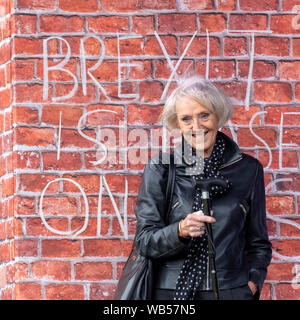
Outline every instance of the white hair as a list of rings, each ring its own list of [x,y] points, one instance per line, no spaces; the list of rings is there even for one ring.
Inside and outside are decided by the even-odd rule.
[[[173,91],[167,99],[165,105],[161,114],[160,119],[165,122],[167,128],[171,130],[177,128],[178,128],[176,105],[177,99],[184,96],[191,98],[198,102],[203,106],[216,115],[218,119],[218,127],[221,128],[231,117],[233,113],[233,107],[230,98],[219,88],[214,85],[209,81],[196,76],[179,80],[177,88],[173,90]]]

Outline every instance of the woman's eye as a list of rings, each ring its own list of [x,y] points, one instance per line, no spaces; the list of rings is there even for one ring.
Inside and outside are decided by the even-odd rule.
[[[181,121],[186,122],[190,122],[191,120],[191,118],[186,117],[181,119],[183,120]]]
[[[203,120],[204,120],[208,119],[209,115],[208,113],[204,113],[206,114],[203,114],[199,117]]]

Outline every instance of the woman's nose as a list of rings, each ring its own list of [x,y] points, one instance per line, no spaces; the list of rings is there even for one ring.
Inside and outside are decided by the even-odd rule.
[[[193,130],[197,130],[202,128],[201,120],[197,117],[196,116],[193,120]]]

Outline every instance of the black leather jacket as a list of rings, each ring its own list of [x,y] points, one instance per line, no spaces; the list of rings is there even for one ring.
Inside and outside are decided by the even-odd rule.
[[[225,140],[226,146],[223,158],[223,162],[219,169],[222,175],[229,178],[232,183],[231,189],[224,195],[212,201],[213,216],[217,220],[213,225],[213,235],[216,252],[216,263],[219,289],[227,289],[245,285],[251,279],[257,286],[259,295],[272,255],[271,244],[268,238],[266,223],[264,177],[263,167],[258,160],[246,154],[241,153],[236,143],[223,133],[218,132]],[[155,280],[154,284],[155,288],[174,289],[190,241],[178,236],[178,222],[192,212],[192,206],[195,191],[190,177],[185,170],[190,164],[185,157],[181,164],[176,164],[176,177],[172,203],[172,209],[168,221],[164,222],[164,214],[168,208],[165,197],[168,169],[168,165],[163,163],[158,157],[153,157],[145,167],[136,204],[135,211],[137,218],[136,235],[137,245],[142,255],[152,258],[155,266]],[[177,147],[175,153],[181,149]],[[201,289],[205,289],[203,284]]]

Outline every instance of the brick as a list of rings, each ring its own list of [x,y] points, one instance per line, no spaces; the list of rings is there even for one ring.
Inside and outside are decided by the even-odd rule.
[[[45,286],[45,298],[48,300],[83,300],[84,298],[84,290],[83,285],[79,284],[50,284]]]
[[[101,126],[110,125],[114,125],[119,126],[117,125],[123,124],[124,118],[124,110],[123,106],[102,104],[98,104],[94,105],[91,105],[87,107],[87,112],[91,112],[99,110],[99,112],[95,112],[90,114],[86,117],[86,124],[90,126],[96,126],[94,127]],[[113,111],[113,113],[111,112],[109,111]],[[109,112],[104,112],[107,111]]]
[[[112,174],[107,174],[106,177],[107,182],[111,191],[111,192],[124,193],[125,187],[125,179],[123,176]],[[126,178],[128,182],[128,192],[129,194],[138,192],[138,191],[141,178],[140,176],[131,175],[133,176],[128,175]]]
[[[158,10],[169,9],[176,9],[176,0],[139,0],[138,2],[140,10],[141,8],[144,9]]]
[[[84,30],[84,22],[83,18],[78,17],[74,16],[68,17],[70,16],[60,16],[56,15],[54,16],[41,16],[40,19],[40,32],[54,33],[71,32],[83,32]]]
[[[162,60],[154,60],[153,64],[154,66],[154,77],[157,79],[169,79],[172,73],[172,70],[169,65],[166,59]],[[193,73],[194,71],[194,61],[192,60],[187,60],[183,59],[180,63],[176,71],[177,75],[184,75],[185,72],[189,72]],[[174,67],[178,62],[177,58],[176,60],[172,59],[173,65]]]
[[[124,170],[125,158],[125,153],[123,154],[119,152],[111,151],[107,151],[107,155],[104,161],[97,165],[96,165],[92,162],[96,161],[99,161],[103,156],[103,152],[99,151],[100,152],[86,152],[84,156],[85,156],[85,166],[87,169],[94,170],[100,169],[105,170]]]
[[[142,35],[153,34],[155,30],[154,23],[154,17],[152,16],[133,16],[132,19],[132,32],[137,34]]]
[[[236,99],[232,101],[237,101],[244,102],[244,101],[246,94],[246,82],[231,81],[231,82],[220,83],[216,82],[214,84],[219,87],[231,98]]]
[[[16,215],[30,215],[35,214],[35,208],[34,199],[25,197],[16,196],[15,198],[14,196],[14,206]]]
[[[70,262],[62,261],[57,261],[39,260],[41,261],[36,261],[31,264],[31,266],[32,274],[35,279],[48,280],[69,281],[71,280],[71,266]]]
[[[226,79],[231,78],[231,79],[235,77],[235,62],[230,60],[223,61],[221,60],[211,60],[209,66],[209,79]],[[196,70],[197,74],[199,74],[203,76],[205,76],[206,72],[206,60],[200,60],[202,61],[197,61],[196,66]]]
[[[81,136],[77,130],[69,129],[62,129],[61,132],[61,147],[64,148],[76,147],[81,148],[90,148],[94,147],[95,143],[90,141],[87,139]],[[91,138],[95,139],[96,137],[94,130],[82,130],[83,134],[90,137]]]
[[[80,257],[81,255],[81,241],[77,240],[43,240],[42,243],[41,247],[42,257]]]
[[[67,84],[55,83],[54,88],[55,86],[55,95],[54,97],[62,99],[63,103],[76,103],[80,104],[87,103],[93,103],[96,99],[96,90],[95,86],[88,84],[87,83],[86,90],[86,95],[85,95],[79,86],[77,90],[76,91],[72,96],[68,98],[63,98],[70,94],[74,87],[74,84]]]
[[[273,78],[275,78],[276,74],[276,64],[272,62],[266,61],[254,61],[252,75],[254,79]],[[239,61],[238,64],[238,76],[242,78],[248,78],[250,64],[249,61]]]
[[[111,263],[101,262],[84,262],[80,263],[76,263],[74,266],[75,276],[75,280],[84,280],[95,281],[108,280],[112,279],[113,275],[112,270],[112,265]]]
[[[143,55],[144,48],[143,47],[143,38],[141,38],[137,36],[136,38],[122,39],[121,36],[119,40],[120,56],[138,56]],[[117,38],[106,38],[104,39],[105,51],[105,55],[108,56],[118,56],[118,43]]]
[[[29,236],[52,236],[57,233],[53,233],[53,231],[48,229],[41,219],[42,218],[27,218],[26,221],[26,235]],[[68,220],[65,218],[49,218],[45,217],[46,219],[47,224],[54,229],[60,231],[67,232],[69,231],[68,226]]]
[[[58,161],[57,157],[57,153],[55,152],[44,152],[42,155],[43,162],[43,166],[44,170],[63,170],[70,171],[77,170],[81,169],[82,165],[81,160],[81,155],[78,153],[73,153],[75,152],[70,153],[62,152],[60,154],[60,158]]]
[[[158,56],[163,56],[163,52],[156,37],[154,36],[147,36],[145,39],[145,46],[144,51],[145,55]],[[160,36],[160,38],[163,44],[167,51],[168,55],[176,55],[176,38],[172,36]]]
[[[14,118],[16,123],[23,124],[37,124],[39,120],[38,115],[38,110],[34,109],[30,107],[15,107],[13,110]]]
[[[12,32],[18,34],[35,34],[37,31],[37,17],[34,15],[16,15],[12,18],[14,18],[12,28]]]
[[[267,106],[264,108],[266,112],[267,111],[264,116],[264,120],[265,124],[278,125],[280,125],[281,121],[281,117],[283,116],[283,127],[286,126],[296,126],[299,124],[299,120],[300,114],[299,107],[295,106]],[[289,113],[299,113],[297,114],[287,114]]]
[[[43,190],[49,182],[54,180],[58,178],[58,176],[41,174],[21,174],[20,177],[19,190],[22,191],[38,192],[42,192]],[[58,182],[52,182],[48,187],[46,193],[47,194],[52,192],[57,193],[59,189],[58,188]]]
[[[90,31],[96,33],[107,33],[128,32],[129,28],[129,24],[128,17],[112,16],[98,16],[96,17],[87,17],[88,29]]]
[[[43,98],[43,85],[34,83],[29,83],[31,84],[16,84],[14,87],[15,102],[20,103],[28,102],[35,103],[39,103],[46,102]],[[48,89],[48,96],[50,99],[51,93],[51,91],[49,87]]]
[[[48,73],[48,80],[49,82],[54,81],[68,81],[73,82],[74,78],[69,74],[65,71],[59,70],[49,70]],[[72,59],[70,58],[66,64],[63,67],[64,70],[69,70],[67,71],[71,72],[75,77],[77,74],[78,61],[76,59]],[[37,61],[37,68],[36,66],[37,72],[36,70],[37,75],[36,77],[40,79],[43,79],[44,75],[44,64],[43,66],[44,61],[41,59]],[[54,59],[47,59],[48,67],[54,67],[58,65],[58,62]],[[64,43],[62,45],[63,49],[61,50],[66,54],[67,50]]]
[[[106,82],[117,82],[119,76],[118,73],[118,62],[111,60],[107,60],[102,62],[100,66],[95,70],[91,72],[94,78],[96,78],[99,83]],[[96,61],[92,60],[94,61],[87,60],[86,62],[86,66],[87,70],[93,67],[96,63]],[[87,73],[87,81],[91,82],[93,81],[89,75]],[[121,72],[125,72],[125,68],[121,67]]]
[[[241,0],[239,1],[240,5],[240,9],[242,10],[249,11],[273,11],[277,10],[278,4],[277,5],[277,0],[264,1],[248,0]]]
[[[242,147],[246,147],[265,146],[263,143],[254,136],[252,134],[249,129],[245,128],[239,128],[237,132],[237,137],[239,146]],[[267,143],[269,147],[275,147],[276,145],[276,131],[272,129],[266,128],[254,128],[253,130],[255,134],[265,141],[265,143]]]
[[[288,48],[290,47],[289,40],[288,38],[274,37],[256,37],[255,40],[255,54],[261,55],[278,56],[289,56],[290,49]]]
[[[87,226],[80,234],[81,237],[94,237],[99,234],[97,232],[98,225],[97,218],[89,218]],[[101,236],[108,236],[109,234],[110,227],[111,223],[109,218],[105,218],[101,217],[101,227],[99,231]],[[83,226],[85,222],[85,218],[76,217],[71,219],[71,230],[80,230]],[[84,210],[83,206],[82,208],[82,212]]]
[[[300,83],[297,83],[295,86],[295,99],[300,101]]]
[[[151,62],[150,60],[131,60],[128,62],[137,65],[135,66],[130,67],[129,74],[129,79],[137,79],[142,80],[146,79],[151,78],[152,75]]]
[[[277,178],[282,178],[291,180],[289,181],[280,181],[276,184],[278,192],[279,191],[294,191],[299,192],[300,188],[300,185],[299,180],[300,176],[298,173],[294,173],[292,174],[278,174]]]
[[[15,297],[13,297],[17,300],[40,300],[42,299],[41,290],[41,285],[37,283],[25,282],[23,283],[16,283],[15,286]]]
[[[20,257],[24,256],[27,257],[36,257],[38,254],[38,241],[36,240],[15,240],[15,256]]]
[[[299,233],[300,220],[298,219],[287,219],[294,223],[296,223],[298,226],[299,227],[285,223],[280,223],[280,234],[281,236],[290,237],[298,237]]]
[[[295,300],[296,297],[299,297],[300,291],[299,280],[299,276],[294,286],[291,284],[279,283],[275,285],[275,289],[276,299],[279,300]]]
[[[294,62],[288,61],[280,61],[278,64],[279,78],[282,79],[293,80],[297,80],[299,79],[300,67],[300,61],[292,61]]]
[[[108,257],[121,256],[122,252],[122,245],[120,240],[96,239],[88,239],[84,241],[84,256],[89,256]]]
[[[295,6],[295,5],[299,5],[299,1],[297,0],[282,0],[282,9],[285,11],[292,11]],[[298,8],[297,7],[294,10],[300,11],[296,9]]]
[[[243,56],[248,55],[247,42],[245,38],[239,37],[224,37],[224,55],[227,56]]]
[[[162,107],[158,106],[150,106],[132,105],[128,105],[128,109],[127,107],[128,113],[127,120],[129,124],[154,124],[158,123],[158,119],[162,110]]]
[[[263,30],[267,29],[267,15],[255,14],[231,14],[229,20],[229,30]]]
[[[96,283],[98,284],[91,284],[90,289],[90,300],[113,300],[116,288],[116,285],[112,284],[100,284]]]
[[[42,54],[43,52],[43,44],[42,39],[34,38],[29,38],[15,37],[14,40],[14,51],[16,55],[21,55],[19,54],[28,55],[33,55]],[[53,50],[57,51],[56,41],[49,41],[48,44],[49,50],[50,48]]]
[[[9,88],[5,89],[0,91],[0,102],[1,100],[0,106],[0,110],[3,109],[8,108],[10,106],[11,102],[11,89]]]
[[[266,206],[268,213],[273,215],[284,214],[293,214],[295,213],[294,202],[294,198],[291,196],[267,196],[266,199]]]
[[[270,26],[270,31],[271,29],[274,33],[285,34],[298,34],[299,32],[298,23],[299,25],[299,20],[297,16],[298,15],[294,15],[290,14],[292,15],[271,15]]]
[[[257,81],[254,85],[254,97],[256,101],[273,102],[290,102],[292,99],[292,91],[291,86],[289,83],[279,82],[261,82]]]
[[[79,201],[78,197],[68,196],[57,196],[53,197],[44,197],[43,200],[42,207],[44,215],[45,216],[50,215],[74,215],[78,214],[79,209],[78,207]]]
[[[202,1],[196,0],[181,0],[180,7],[180,9],[189,10],[208,10],[213,9],[213,1],[211,0],[200,0]]]
[[[1,67],[0,70],[0,87],[5,87],[7,82],[6,71],[6,67]]]
[[[140,83],[140,99],[145,102],[160,102],[164,87],[163,89],[163,84],[157,81],[144,81]]]
[[[10,283],[14,283],[12,282],[26,280],[28,277],[28,265],[25,263],[15,263],[11,265],[8,265],[7,268],[7,281]]]
[[[3,242],[1,243],[0,244],[0,261],[1,263],[6,262],[11,260],[11,255],[10,244],[7,242]]]
[[[42,114],[41,121],[46,124],[59,125],[60,119],[60,111],[61,113],[61,122],[62,126],[73,127],[77,127],[78,123],[79,120],[83,113],[83,108],[81,107],[77,107],[66,105],[56,105],[50,104],[52,105],[44,105],[42,110]]]
[[[23,152],[19,151],[14,153],[14,165],[16,168],[25,169],[36,169],[40,168],[40,157],[38,152],[26,151]]]
[[[299,256],[300,252],[300,242],[297,240],[290,240],[286,239],[284,240],[272,240],[273,250],[282,255],[290,257],[293,256]]]
[[[86,1],[78,0],[59,0],[59,3],[58,8],[64,11],[69,12],[80,12],[78,13],[85,12],[95,12],[101,10],[101,5],[98,5],[98,1],[96,0],[90,0]]]
[[[127,12],[138,11],[139,9],[139,0],[132,0],[121,2],[112,1],[108,0],[102,0],[101,3],[104,9],[110,12]]]
[[[271,263],[268,268],[268,272],[266,278],[266,280],[270,280],[270,281],[274,280],[277,281],[291,281],[293,277],[293,273],[292,270],[294,266],[294,264],[290,263]]]
[[[194,33],[197,29],[196,20],[196,16],[193,14],[161,14],[158,18],[158,31],[161,33]]]
[[[209,32],[221,32],[226,29],[226,16],[223,14],[200,14],[199,17],[200,28],[200,32],[206,32],[206,30]]]
[[[291,128],[289,129],[284,129],[283,134],[282,143],[287,144],[295,144],[295,147],[299,147],[300,143],[300,133],[298,128]]]
[[[1,193],[2,197],[6,197],[11,196],[14,194],[15,190],[15,177],[10,177],[6,178],[2,178],[2,191]]]
[[[98,176],[89,174],[83,175],[77,175],[73,174],[75,175],[64,175],[63,178],[71,179],[72,180],[80,184],[83,189],[85,193],[98,193],[99,191],[99,180],[100,180]],[[73,183],[66,180],[64,180],[63,183],[63,188],[64,192],[73,192],[80,193],[80,191],[77,186]]]
[[[281,162],[281,168],[298,168],[298,156],[296,151],[289,150],[285,149],[283,149]],[[272,161],[269,167],[271,169],[280,169],[279,158],[279,151],[272,151]],[[270,158],[269,152],[265,151],[259,151],[259,155],[258,158],[261,162],[264,167],[268,165]]]
[[[217,3],[217,8],[221,11],[232,11],[236,10],[236,7],[235,0],[218,0]]]
[[[17,127],[15,130],[16,137],[15,139],[15,143],[17,144],[31,146],[44,146],[53,145],[54,139],[54,133],[53,129],[45,128],[35,128],[21,127]]]
[[[300,38],[295,38],[297,39],[292,39],[293,53],[292,51],[293,56],[298,57],[300,56]]]
[[[44,10],[52,10],[56,8],[56,0],[38,0],[40,1],[32,0],[18,0],[17,3],[18,10],[19,9],[25,9]]]
[[[139,11],[145,9],[159,10],[164,9],[175,9],[176,7],[176,0],[162,0],[164,1],[158,0],[151,1],[149,0],[131,0],[123,2],[117,2],[108,0],[104,0],[100,2],[106,10],[112,12],[128,12]]]
[[[124,235],[123,231],[122,230],[119,222],[117,218],[114,218],[112,221],[112,235],[115,236],[119,236],[123,237]],[[133,236],[135,235],[136,227],[136,219],[134,218],[129,218],[128,221],[127,225],[128,235],[132,235]]]

